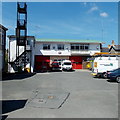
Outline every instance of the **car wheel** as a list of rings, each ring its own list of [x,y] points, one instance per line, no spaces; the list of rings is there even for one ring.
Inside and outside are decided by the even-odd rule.
[[[103,73],[103,78],[107,78],[107,73]]]
[[[116,79],[117,82],[120,83],[120,76],[117,76]]]

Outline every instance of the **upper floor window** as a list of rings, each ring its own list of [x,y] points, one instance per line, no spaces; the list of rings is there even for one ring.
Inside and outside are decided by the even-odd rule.
[[[0,45],[2,45],[2,33],[0,31]]]
[[[5,36],[6,35],[2,34],[2,45],[6,44],[5,43]]]
[[[43,50],[50,50],[50,44],[43,44]]]
[[[84,47],[85,50],[88,50],[89,48],[89,44],[85,44]]]
[[[89,48],[89,44],[71,44],[71,50],[79,51],[82,50],[88,50]]]
[[[5,32],[0,32],[0,45],[4,45],[5,43]]]
[[[80,48],[79,44],[72,44],[71,46],[71,50],[79,50]]]
[[[64,50],[64,44],[58,44],[58,50]]]

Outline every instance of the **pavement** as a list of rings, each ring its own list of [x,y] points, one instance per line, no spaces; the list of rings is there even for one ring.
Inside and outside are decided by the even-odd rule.
[[[3,88],[2,90],[3,92],[3,115],[8,117],[6,118],[117,118],[118,116],[118,83],[114,82],[110,82],[105,79],[101,79],[95,78],[91,75],[91,71],[85,70],[75,70],[77,71],[67,72],[55,72],[37,73],[33,75],[21,78],[16,77],[9,80],[10,79],[3,80],[2,84]]]

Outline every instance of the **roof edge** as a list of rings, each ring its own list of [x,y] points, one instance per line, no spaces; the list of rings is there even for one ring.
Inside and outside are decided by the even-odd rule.
[[[85,39],[87,40],[83,39],[84,40],[80,39],[44,39],[46,38],[41,39],[43,38],[38,39],[37,37],[36,42],[69,42],[70,44],[70,42],[74,43],[72,42],[78,43],[79,41],[80,40],[80,42],[83,41],[84,42],[88,41],[88,43],[91,41],[91,43],[99,43],[104,44],[104,42],[95,40],[92,40],[88,39],[90,40]],[[64,40],[62,41],[59,40]],[[40,40],[41,40],[42,41],[40,41]],[[52,41],[52,40],[53,40],[54,41]],[[55,41],[55,40],[56,40],[57,41]],[[74,40],[75,40],[75,41],[74,42]]]
[[[7,31],[9,29],[0,24],[0,27]]]

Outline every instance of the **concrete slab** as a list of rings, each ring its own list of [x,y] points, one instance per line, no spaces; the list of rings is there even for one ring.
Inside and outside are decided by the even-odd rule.
[[[65,102],[68,97],[69,97],[70,93],[66,92],[54,91],[49,92],[51,91],[46,91],[42,92],[42,91],[37,89],[36,92],[34,90],[33,94],[30,99],[29,98],[26,104],[26,107],[31,107],[40,108],[44,108],[57,109],[61,107],[64,102]]]

